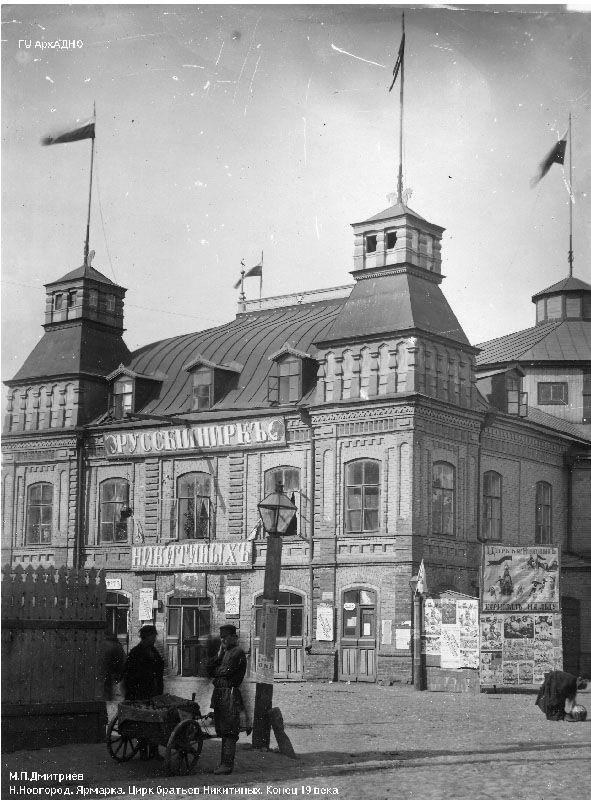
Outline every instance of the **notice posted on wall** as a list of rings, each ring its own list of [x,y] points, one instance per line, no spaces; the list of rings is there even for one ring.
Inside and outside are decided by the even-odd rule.
[[[153,608],[154,592],[153,588],[145,587],[140,589],[139,603],[138,608],[138,617],[140,622],[145,621],[152,621],[153,617]]]
[[[545,672],[562,669],[562,634],[560,614],[483,614],[480,621],[481,633],[480,685],[497,686],[536,686],[543,682]]]
[[[424,632],[422,638],[422,652],[439,662],[439,666],[446,668],[479,668],[478,600],[474,598],[444,598],[442,599],[426,599],[424,606]]]

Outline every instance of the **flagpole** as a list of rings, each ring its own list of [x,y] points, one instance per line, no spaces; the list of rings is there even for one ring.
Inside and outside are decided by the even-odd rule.
[[[259,295],[259,299],[262,299],[262,291],[263,271],[263,251],[261,251],[261,265],[260,284]]]
[[[95,130],[92,137],[91,151],[90,174],[89,189],[88,210],[85,242],[84,249],[84,268],[89,266],[88,260],[89,258],[89,234],[90,226],[91,204],[93,173],[94,150],[95,146]],[[93,117],[96,124],[96,106],[93,102]]]
[[[241,292],[238,300],[244,302],[246,298],[245,299],[244,286],[245,266],[243,260],[241,262],[242,269],[241,270]]]
[[[569,129],[568,133],[569,145],[569,223],[569,250],[568,254],[569,272],[569,277],[572,277],[573,273],[573,262],[574,258],[573,251],[573,188],[572,165],[572,141],[571,118],[571,114],[569,111]]]
[[[400,120],[399,143],[399,166],[398,173],[397,202],[402,204],[402,184],[403,186],[402,173],[403,143],[403,111],[404,89],[404,55],[403,53],[400,66],[401,77],[400,86]],[[402,40],[405,41],[404,11],[402,17]]]

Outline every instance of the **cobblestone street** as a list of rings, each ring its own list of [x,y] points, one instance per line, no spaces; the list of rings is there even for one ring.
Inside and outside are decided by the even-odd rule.
[[[189,777],[165,777],[162,762],[131,761],[120,765],[111,759],[104,744],[80,745],[3,755],[3,789],[24,784],[9,780],[9,771],[82,773],[85,777],[71,786],[122,788],[125,796],[138,796],[138,789],[152,790],[143,796],[162,795],[164,789],[199,789],[199,796],[215,796],[215,788],[234,787],[264,797],[284,795],[317,796],[335,794],[347,800],[397,797],[421,800],[482,798],[530,800],[564,798],[579,800],[588,797],[588,768],[591,751],[591,723],[548,722],[534,703],[534,695],[508,695],[419,693],[408,687],[334,683],[276,684],[273,703],[281,708],[298,760],[291,760],[276,752],[251,751],[249,739],[239,742],[234,775],[223,777],[210,775],[219,755],[219,740],[205,741],[197,773]],[[591,707],[591,693],[585,691],[578,697],[585,706]]]

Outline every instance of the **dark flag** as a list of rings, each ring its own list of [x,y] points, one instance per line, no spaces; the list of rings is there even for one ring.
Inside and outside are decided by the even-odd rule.
[[[400,69],[403,64],[404,57],[405,39],[405,33],[403,33],[396,61],[393,72],[393,79],[389,89],[390,93],[394,86],[398,76]]]
[[[82,123],[77,123],[72,127],[49,135],[41,139],[41,144],[45,146],[62,143],[67,143],[87,139],[95,139],[95,121],[94,117]]]
[[[258,276],[262,277],[262,263],[259,263],[246,272],[243,277],[245,278],[253,276]],[[234,285],[234,289],[239,288],[242,280],[242,276]]]
[[[566,133],[563,138],[559,140],[539,166],[538,174],[532,180],[532,186],[534,186],[546,175],[553,163],[564,164],[566,147]]]

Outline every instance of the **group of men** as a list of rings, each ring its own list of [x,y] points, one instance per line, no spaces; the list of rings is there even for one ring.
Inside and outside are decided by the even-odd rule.
[[[236,747],[240,729],[240,714],[244,707],[240,689],[246,670],[246,655],[238,643],[236,626],[223,624],[220,628],[221,645],[216,655],[208,661],[207,667],[214,687],[211,699],[216,735],[221,738],[221,762],[214,770],[214,774],[229,774],[233,771]],[[129,653],[127,660],[123,660],[123,651],[113,643],[107,655],[105,673],[105,697],[111,699],[112,680],[122,679],[126,701],[145,701],[163,694],[164,662],[155,645],[158,634],[155,625],[145,625],[139,630],[140,642]],[[149,745],[142,749],[142,758],[159,758],[158,745]]]

